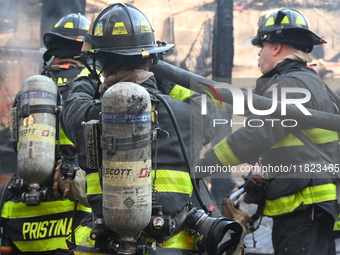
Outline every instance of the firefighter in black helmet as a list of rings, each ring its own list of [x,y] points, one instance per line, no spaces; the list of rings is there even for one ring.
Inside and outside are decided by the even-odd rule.
[[[72,227],[78,226],[83,219],[91,216],[91,209],[87,205],[86,196],[78,197],[73,192],[80,190],[77,194],[84,194],[85,184],[81,175],[85,175],[84,171],[79,168],[76,155],[77,150],[60,129],[60,140],[55,142],[57,150],[61,151],[55,161],[56,167],[56,175],[40,185],[41,199],[36,205],[29,204],[23,197],[29,190],[24,180],[17,175],[12,178],[1,191],[0,211],[1,215],[0,224],[2,232],[0,254],[25,254],[29,255],[38,254],[54,255],[59,254],[70,254],[66,239],[72,231]],[[54,80],[62,97],[66,97],[70,83],[83,68],[83,64],[75,57],[80,55],[83,40],[91,21],[81,14],[71,13],[62,18],[56,23],[51,32],[47,32],[43,38],[46,50],[43,56],[44,65],[42,74]],[[18,92],[13,106],[20,109],[21,98],[22,94]],[[32,154],[40,154],[32,145]]]
[[[41,74],[50,77],[57,85],[61,96],[60,99],[60,105],[67,97],[69,92],[70,86],[72,82],[82,70],[84,66],[79,57],[83,43],[91,22],[87,17],[79,13],[70,13],[58,20],[50,31],[45,33],[43,37],[43,41],[46,48],[43,55],[43,69]],[[77,160],[77,150],[74,144],[67,138],[62,129],[59,129],[59,139],[56,143],[58,147],[59,166],[61,178],[66,179],[74,178],[76,172],[79,168]],[[20,109],[20,97],[21,93],[19,92],[14,101],[13,105]],[[79,197],[80,201],[87,205],[86,201]],[[61,185],[65,185],[62,181]],[[77,173],[80,174],[81,170]]]
[[[262,168],[264,177],[253,176],[247,177],[244,187],[247,194],[264,194],[263,214],[273,218],[272,238],[274,250],[276,255],[291,254],[329,255],[335,253],[335,245],[332,236],[334,222],[338,216],[336,184],[335,176],[326,169],[338,168],[340,158],[339,138],[337,132],[302,125],[296,122],[274,125],[266,121],[270,117],[252,113],[247,120],[247,124],[253,120],[263,121],[263,125],[257,127],[246,125],[222,140],[205,154],[204,160],[199,164],[220,164],[232,166],[244,163],[254,164],[258,161]],[[280,97],[285,92],[288,100],[297,102],[305,96],[300,92],[302,88],[309,91],[311,95],[307,102],[302,103],[304,107],[337,114],[337,101],[333,91],[329,89],[312,69],[308,67],[307,63],[312,61],[310,54],[314,46],[324,44],[325,40],[310,30],[305,17],[299,11],[283,8],[273,12],[268,16],[260,17],[258,34],[250,40],[253,45],[260,47],[258,63],[263,75],[256,82],[255,93],[269,98]]]
[[[42,74],[47,76],[54,80],[57,85],[64,101],[67,97],[70,89],[70,85],[80,72],[84,66],[79,57],[86,33],[88,32],[91,20],[79,13],[70,13],[59,20],[54,26],[51,31],[44,33],[43,40],[46,50],[43,55],[44,64]],[[77,150],[70,140],[67,138],[62,129],[61,129],[59,134],[60,152],[63,159],[61,168],[65,171],[64,175],[67,176],[66,170],[74,171],[72,169],[78,166],[76,154]]]
[[[60,19],[54,26],[51,31],[44,33],[43,40],[46,50],[43,55],[44,65],[42,74],[51,77],[58,85],[64,99],[67,99],[68,87],[72,80],[77,76],[84,66],[80,61],[79,57],[85,37],[90,25],[90,19],[79,13],[71,13]]]
[[[251,43],[255,46],[262,46],[264,42],[281,42],[287,44],[292,45],[299,50],[304,51],[302,52],[310,53],[315,45],[321,45],[326,43],[325,39],[319,36],[309,29],[308,24],[306,18],[302,14],[295,10],[285,9],[280,10],[272,13],[268,16],[264,15],[260,17],[258,22],[259,28],[255,37],[251,38]]]
[[[88,229],[88,236],[95,237],[95,246],[100,249],[105,249],[110,240],[114,235],[109,229],[105,229],[102,208],[102,192],[97,169],[90,168],[86,163],[85,139],[82,130],[81,123],[94,119],[98,120],[101,109],[101,95],[110,87],[119,82],[127,81],[139,84],[148,90],[152,95],[161,95],[173,111],[183,138],[186,149],[189,149],[190,141],[190,110],[188,105],[190,94],[189,90],[181,94],[181,101],[161,92],[153,74],[149,69],[157,60],[157,54],[163,54],[175,45],[156,44],[153,29],[149,21],[141,11],[129,4],[115,3],[102,10],[94,21],[91,33],[86,35],[85,46],[89,46],[86,52],[88,57],[87,63],[90,70],[83,70],[90,74],[81,77],[74,82],[62,113],[62,125],[69,139],[75,143],[79,149],[78,161],[81,168],[86,170],[88,200],[96,217],[94,229]],[[149,231],[149,228],[144,230],[142,236],[156,242],[158,246],[168,249],[175,249],[182,254],[191,254],[196,251],[195,241],[184,226],[184,220],[188,210],[188,203],[193,191],[193,185],[190,179],[190,173],[180,147],[174,126],[164,105],[152,96],[153,109],[159,113],[155,116],[159,119],[152,124],[159,123],[159,127],[167,131],[162,139],[152,145],[153,164],[153,177],[154,192],[155,204],[162,215],[169,220],[166,224],[173,223],[162,229]],[[197,118],[197,121],[202,121],[201,126],[211,127],[212,118],[220,116],[218,110],[215,105],[208,101],[208,113],[205,119]],[[206,136],[197,137],[194,152],[189,152],[197,158],[201,148],[212,140],[212,130],[205,132]],[[200,96],[192,97],[191,107],[197,106],[200,114]],[[103,75],[102,79],[96,76],[99,72]],[[177,94],[172,91],[170,95],[174,96]],[[79,240],[82,245],[86,243]]]

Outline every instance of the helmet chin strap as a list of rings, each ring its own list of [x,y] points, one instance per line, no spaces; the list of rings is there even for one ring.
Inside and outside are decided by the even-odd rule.
[[[91,76],[92,77],[96,79],[99,83],[101,83],[100,78],[100,74],[103,72],[104,68],[101,69],[99,73],[97,73],[96,68],[96,58],[94,53],[91,57],[85,56],[84,52],[83,51],[80,55],[80,59],[81,61],[89,71]],[[93,63],[88,63],[91,58],[92,62]],[[92,66],[89,65],[91,64]]]

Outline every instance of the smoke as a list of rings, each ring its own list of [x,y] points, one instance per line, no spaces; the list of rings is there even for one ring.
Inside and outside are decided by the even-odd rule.
[[[60,0],[56,1],[46,0],[42,0],[41,32],[41,36],[48,31],[50,31],[56,22],[61,18],[71,13],[80,13],[84,15],[85,14],[85,10],[86,0],[72,0],[74,1],[66,0]]]
[[[43,61],[40,49],[43,45],[42,41],[42,37],[45,32],[50,31],[56,22],[65,15],[74,12],[84,14],[86,0],[60,0],[56,1],[46,0],[0,0],[0,98],[0,174],[8,172],[15,172],[16,168],[12,163],[16,163],[16,157],[12,147],[10,127],[10,112],[15,97],[22,87],[23,82],[28,78],[41,72],[41,68]],[[0,177],[0,188],[1,186],[1,175]]]
[[[13,33],[15,29],[17,23],[17,19],[14,18],[16,16],[15,13],[15,8],[17,4],[17,0],[8,1],[2,0],[0,2],[1,6],[0,11],[0,25],[1,23],[0,30],[0,34],[9,33]],[[14,13],[14,17],[13,16]]]

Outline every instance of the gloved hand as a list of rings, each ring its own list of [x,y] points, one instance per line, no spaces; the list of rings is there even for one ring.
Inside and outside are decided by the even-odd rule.
[[[266,181],[264,177],[258,174],[254,174],[247,177],[243,175],[242,177],[245,181],[244,185],[243,186],[244,190],[248,193],[252,192],[257,193],[259,193],[265,189]]]

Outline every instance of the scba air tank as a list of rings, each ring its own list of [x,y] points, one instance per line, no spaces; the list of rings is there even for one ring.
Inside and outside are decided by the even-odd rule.
[[[56,84],[48,77],[41,75],[35,75],[27,79],[23,84],[22,92],[20,102],[20,108],[18,112],[18,152],[17,159],[19,175],[29,184],[40,184],[48,180],[52,175],[54,169],[55,159],[56,127],[57,88]]]
[[[151,188],[151,101],[148,92],[141,86],[137,84],[129,82],[122,82],[110,87],[104,94],[102,100],[102,136],[101,140],[102,150],[102,156],[103,212],[105,224],[112,230],[121,235],[128,236],[134,236],[147,226],[151,217],[152,201]]]

